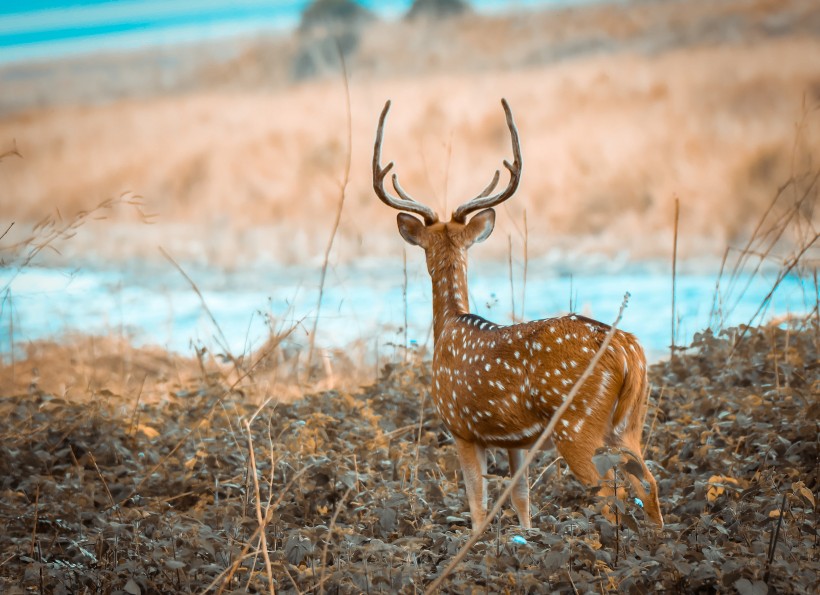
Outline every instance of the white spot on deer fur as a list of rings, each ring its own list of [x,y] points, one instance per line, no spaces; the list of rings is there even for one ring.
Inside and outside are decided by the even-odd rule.
[[[560,368],[559,370],[557,367],[554,371],[555,376],[560,376],[561,374]]]
[[[488,363],[489,364],[485,364],[485,370],[488,371],[491,369],[491,365]]]
[[[550,325],[549,330],[551,333],[555,333],[556,332],[554,327],[551,326]]]
[[[495,401],[493,399],[489,399],[491,400],[488,400],[488,404],[491,406],[495,406]]]
[[[570,320],[574,321],[578,319],[577,318],[575,315],[571,315],[573,316],[570,316]]]
[[[580,433],[581,430],[584,424],[584,420],[583,419],[579,419],[577,423],[575,425],[573,429],[575,433]]]
[[[566,370],[568,366],[567,367],[567,363],[568,362],[564,361],[562,363],[562,368]]]
[[[542,348],[541,344],[538,342],[534,342],[533,345],[533,349],[537,351],[540,351]]]
[[[562,425],[566,427],[570,426],[569,425],[569,421],[565,418],[562,418],[561,421]]]
[[[514,403],[516,403],[518,402],[518,398],[517,395],[513,394],[512,393],[511,398]]]
[[[437,389],[440,389],[440,384],[438,379],[436,379],[435,384]]]
[[[563,343],[563,339],[559,337],[559,338],[556,339],[556,343],[559,344]]]
[[[519,351],[516,350],[514,353],[515,358],[518,359],[520,358],[520,354]]]

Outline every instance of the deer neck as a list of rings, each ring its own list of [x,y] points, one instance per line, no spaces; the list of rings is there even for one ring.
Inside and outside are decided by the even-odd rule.
[[[447,323],[458,316],[469,313],[469,306],[467,280],[467,266],[465,254],[454,254],[438,260],[434,266],[430,267],[433,289],[434,341],[437,343]]]

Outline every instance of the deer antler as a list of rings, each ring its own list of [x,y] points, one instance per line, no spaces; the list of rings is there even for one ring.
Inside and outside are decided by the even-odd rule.
[[[393,197],[385,190],[384,183],[385,178],[394,165],[392,161],[382,168],[380,162],[384,123],[391,104],[389,99],[385,104],[379,119],[374,149],[373,162],[373,187],[376,194],[385,204],[396,209],[416,214],[423,218],[426,225],[432,225],[438,221],[438,216],[433,210],[412,198],[399,184],[397,174],[393,173],[392,182],[394,188],[400,198]]]
[[[452,221],[463,223],[469,213],[497,205],[511,197],[516,191],[521,179],[522,161],[519,135],[508,102],[503,98],[501,102],[505,112],[507,124],[511,134],[513,154],[514,158],[512,163],[506,160],[502,163],[510,173],[510,179],[508,185],[503,191],[491,196],[489,196],[497,184],[500,176],[499,170],[496,171],[491,182],[480,194],[460,206],[453,212]]]

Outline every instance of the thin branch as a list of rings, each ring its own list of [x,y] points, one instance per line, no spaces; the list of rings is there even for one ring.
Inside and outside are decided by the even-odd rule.
[[[346,490],[336,507],[328,528],[327,538],[324,545],[321,558],[321,571],[318,585],[320,589],[320,594],[324,594],[324,587],[326,568],[327,552],[333,532],[335,528],[335,523],[346,500],[353,488],[353,485]]]
[[[233,365],[238,376],[242,375],[243,371],[237,359],[231,354],[229,343],[220,326],[207,304],[201,292],[196,284],[177,262],[163,247],[159,246],[159,249],[162,254],[178,271],[190,285],[200,300],[203,309],[211,321],[219,336],[219,340],[226,355]]]
[[[673,243],[672,267],[671,326],[670,361],[674,361],[676,350],[676,280],[677,254],[678,234],[679,212],[679,200],[677,196],[675,197]]]
[[[265,564],[269,587],[269,594],[275,595],[275,590],[271,563],[267,547],[267,541],[265,528],[267,524],[267,514],[263,518],[261,506],[261,499],[254,451],[252,431],[248,420],[244,420],[244,424],[248,435],[248,445],[250,472],[252,476],[254,489],[256,517],[259,530],[259,542]]]
[[[326,247],[321,271],[318,297],[314,322],[310,337],[307,362],[308,380],[314,351],[316,334],[320,315],[329,260],[335,237],[339,227],[346,195],[346,190],[349,180],[351,165],[352,141],[352,119],[349,84],[345,60],[341,47],[336,43],[341,66],[345,94],[347,121],[347,149],[345,165],[334,221],[329,239]]]

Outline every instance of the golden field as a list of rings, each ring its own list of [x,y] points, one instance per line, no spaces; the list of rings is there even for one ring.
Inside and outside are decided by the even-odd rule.
[[[437,23],[374,23],[360,31],[358,45],[347,57],[352,141],[350,179],[333,257],[343,262],[367,256],[400,256],[392,212],[378,202],[371,189],[370,161],[377,118],[386,99],[394,100],[386,129],[384,160],[394,160],[405,189],[443,213],[480,191],[511,151],[499,98],[509,99],[523,140],[524,176],[518,195],[503,207],[498,229],[521,244],[525,210],[530,258],[549,252],[620,254],[637,260],[669,257],[674,198],[681,200],[680,257],[720,258],[725,247],[746,238],[782,182],[810,171],[820,147],[820,7],[809,1],[770,2],[733,0],[725,2],[635,3],[493,17],[476,15]],[[347,154],[347,112],[342,75],[327,57],[314,77],[298,77],[293,65],[320,42],[295,35],[232,41],[206,47],[170,48],[28,66],[7,66],[0,71],[0,149],[17,148],[23,159],[11,155],[0,163],[0,208],[3,220],[17,222],[4,240],[7,245],[26,237],[32,224],[51,212],[64,218],[128,191],[141,196],[155,224],[143,225],[130,209],[120,208],[58,248],[64,255],[91,259],[156,258],[158,244],[179,258],[226,266],[259,261],[320,263],[332,225]],[[481,248],[484,257],[505,257],[508,242],[496,241]]]

